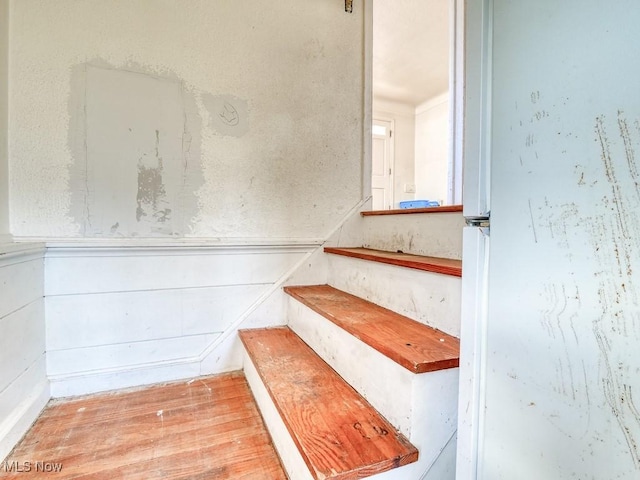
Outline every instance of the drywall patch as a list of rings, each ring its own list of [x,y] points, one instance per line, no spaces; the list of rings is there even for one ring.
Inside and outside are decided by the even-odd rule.
[[[248,104],[246,100],[230,95],[220,95],[202,94],[202,100],[203,104],[209,113],[210,117],[209,125],[220,135],[227,136],[242,137],[249,131]]]
[[[72,214],[84,235],[90,237],[113,236],[135,237],[140,236],[184,236],[190,229],[190,223],[197,213],[197,199],[195,193],[203,183],[200,148],[201,124],[194,96],[186,90],[182,81],[178,77],[153,75],[140,67],[117,69],[100,62],[79,65],[73,69],[71,84],[69,141],[74,160],[71,170]]]
[[[151,230],[159,233],[172,234],[166,227],[170,220],[172,211],[168,202],[163,177],[164,170],[163,159],[160,155],[159,151],[160,139],[160,132],[156,129],[156,146],[154,154],[152,156],[145,153],[138,161],[138,185],[136,219],[139,222],[146,222],[150,224]]]

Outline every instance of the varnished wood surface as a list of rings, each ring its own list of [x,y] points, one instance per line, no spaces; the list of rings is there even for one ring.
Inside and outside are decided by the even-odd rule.
[[[459,260],[436,257],[421,256],[403,253],[397,253],[364,248],[347,248],[325,247],[324,252],[329,253],[356,258],[410,268],[442,274],[461,277],[462,275],[462,262]]]
[[[360,298],[326,285],[317,286],[293,286],[285,287],[286,292],[313,310],[404,367],[415,373],[422,373],[450,368],[459,367],[459,339]]]
[[[133,391],[100,394],[69,400],[51,402],[25,437],[0,467],[0,478],[23,480],[30,478],[46,479],[139,480],[171,479],[270,480],[286,478],[243,375],[238,372],[212,377],[202,377],[186,382],[154,386]],[[59,473],[36,472],[35,462],[59,463],[63,467]],[[7,473],[8,467],[25,467],[30,461],[31,471]]]
[[[463,205],[450,205],[448,206],[429,207],[406,209],[380,210],[365,211],[360,213],[363,216],[396,215],[401,214],[411,214],[434,213],[440,213],[463,212]]]
[[[403,435],[398,432],[299,338],[287,327],[280,328],[247,330],[240,331],[240,336],[258,372],[314,478],[348,480],[362,478],[416,461],[418,456],[417,450]]]

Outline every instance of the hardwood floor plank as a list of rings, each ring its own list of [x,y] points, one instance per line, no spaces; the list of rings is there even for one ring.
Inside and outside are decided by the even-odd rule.
[[[25,437],[0,467],[0,477],[10,479],[118,479],[151,480],[160,479],[287,480],[242,372],[235,373],[201,378],[190,381],[88,396],[51,402]],[[61,463],[63,469],[58,473],[35,472],[36,461]],[[31,472],[6,472],[12,466],[26,466],[31,461]]]

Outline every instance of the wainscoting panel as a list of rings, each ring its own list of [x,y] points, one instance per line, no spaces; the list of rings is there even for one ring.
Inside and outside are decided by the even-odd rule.
[[[34,421],[49,399],[49,387],[45,367],[45,311],[43,298],[44,284],[44,245],[22,245],[11,244],[0,246],[0,461],[5,457]]]
[[[46,256],[46,268],[47,362],[53,397],[74,395],[191,377],[202,373],[201,362],[215,357],[217,368],[206,367],[207,374],[241,367],[240,359],[226,348],[229,339],[234,344],[236,332],[250,315],[318,246],[314,245],[213,246],[180,244],[165,246],[98,246],[87,244],[74,246],[50,244]],[[284,320],[273,318],[274,325]]]

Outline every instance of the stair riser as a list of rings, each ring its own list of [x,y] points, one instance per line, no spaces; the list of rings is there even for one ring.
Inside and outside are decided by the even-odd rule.
[[[334,255],[329,255],[329,285],[365,299],[425,324],[441,330],[449,334],[459,337],[460,328],[461,278],[418,270]]]
[[[289,478],[298,480],[314,480],[306,464],[288,431],[257,371],[250,357],[245,350],[244,355],[244,373],[257,404],[266,426],[271,436],[274,445],[280,457],[283,466]]]
[[[385,417],[418,447],[420,454],[417,464],[403,467],[404,474],[403,479],[418,478],[438,456],[456,428],[457,414],[458,368],[420,374],[413,374],[301,303],[291,297],[288,312],[289,327],[299,336],[343,378],[371,403]],[[415,472],[412,477],[409,472]]]
[[[399,250],[403,252],[419,255],[458,259],[462,259],[462,233],[465,222],[461,213],[440,213],[436,214],[418,214],[367,216],[364,220],[363,237],[363,246],[369,248],[395,252]]]

